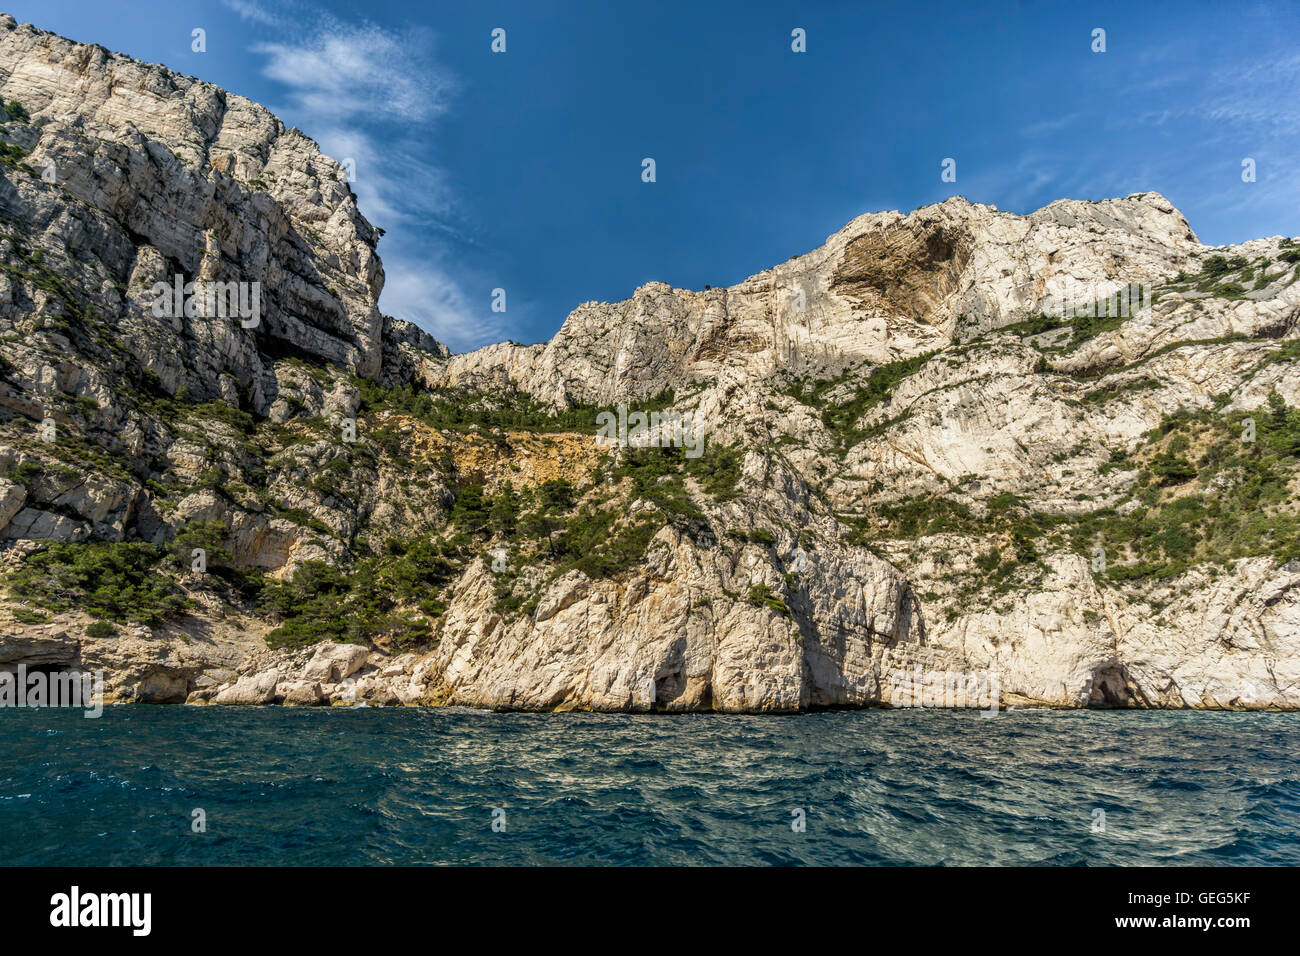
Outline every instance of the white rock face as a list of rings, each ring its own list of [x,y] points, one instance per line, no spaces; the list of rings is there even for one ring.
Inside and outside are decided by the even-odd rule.
[[[1150,193],[1097,203],[1060,200],[1024,218],[957,197],[905,216],[895,212],[860,216],[828,239],[823,247],[729,288],[695,292],[650,282],[622,303],[585,303],[570,315],[557,335],[544,346],[495,345],[449,359],[437,384],[506,382],[558,404],[648,397],[669,386],[680,389],[711,378],[743,383],[779,370],[842,368],[860,361],[878,363],[962,341],[1032,314],[1048,303],[1094,287],[1111,289],[1152,280],[1187,265],[1191,253],[1202,249],[1183,216],[1160,194]]]
[[[776,585],[780,575],[757,546],[735,555],[700,549],[687,538],[665,528],[650,545],[645,570],[624,583],[591,581],[579,570],[560,577],[543,593],[533,617],[505,621],[491,610],[494,596],[491,574],[481,563],[471,567],[456,587],[457,599],[446,617],[436,659],[447,702],[504,708],[540,709],[786,711],[811,707],[864,705],[878,700],[877,672],[882,660],[891,660],[904,646],[921,643],[922,633],[916,603],[905,583],[890,566],[865,554],[826,554],[799,613],[806,621],[729,596],[758,584]]]
[[[443,703],[511,709],[790,711],[833,706],[913,706],[918,679],[975,683],[1003,706],[1300,708],[1300,437],[1300,349],[1300,244],[1277,236],[1218,250],[1201,245],[1182,215],[1156,192],[1096,202],[1062,200],[1022,217],[957,197],[913,212],[861,215],[816,249],[728,288],[687,291],[652,281],[621,303],[582,303],[547,344],[499,344],[457,356],[411,324],[379,313],[378,233],[361,215],[340,166],[260,106],[188,77],[0,19],[0,97],[31,115],[3,112],[0,135],[22,158],[2,165],[0,252],[0,571],[15,573],[56,543],[173,545],[181,532],[218,528],[225,570],[272,583],[453,537],[447,514],[468,486],[529,491],[564,479],[585,507],[617,510],[609,535],[641,519],[659,521],[642,552],[612,573],[588,573],[525,541],[481,526],[463,533],[448,580],[394,612],[422,615],[428,638],[362,644],[338,627],[319,645],[270,652],[265,638],[282,620],[259,591],[215,590],[174,555],[160,568],[188,603],[165,624],[92,639],[80,609],[0,601],[0,665],[102,666],[115,699],[229,704],[356,705]],[[596,421],[561,432],[420,419],[422,389],[467,407],[533,399],[556,410],[646,402],[672,389],[675,409],[693,415],[709,445],[738,450],[734,495],[717,494],[688,470],[677,506],[631,480],[594,484],[627,456],[596,445]],[[180,271],[188,279],[260,283],[261,323],[152,314],[151,288]],[[1144,293],[1132,315],[1061,314],[1134,285]],[[495,546],[527,557],[505,580],[489,567]],[[929,706],[985,706],[989,700],[941,694]],[[375,382],[409,398],[385,405]]]
[[[1134,450],[1165,415],[1198,410],[1250,411],[1274,393],[1294,407],[1300,376],[1293,359],[1274,361],[1280,341],[1297,337],[1300,283],[1279,239],[1208,251],[1164,197],[1151,193],[1098,203],[1060,201],[1024,218],[954,199],[904,217],[895,213],[860,217],[814,252],[727,289],[696,293],[651,283],[625,303],[582,305],[544,347],[494,346],[448,360],[441,384],[508,382],[560,405],[650,396],[673,387],[721,439],[785,445],[768,472],[797,487],[795,474],[821,477],[814,495],[838,514],[871,513],[880,501],[948,493],[968,480],[961,495],[976,505],[1005,493],[1050,512],[1077,513],[1096,506],[1134,507],[1132,482],[1103,467],[1113,451]],[[789,602],[795,620],[784,626],[749,606],[717,601],[726,580],[690,582],[711,600],[708,612],[692,612],[687,598],[643,616],[624,610],[631,596],[675,586],[678,580],[583,592],[561,578],[542,595],[532,622],[500,622],[473,573],[463,584],[442,634],[448,700],[499,707],[646,709],[650,683],[666,684],[653,705],[756,709],[887,702],[920,661],[926,672],[996,673],[1005,701],[1054,706],[1295,707],[1300,701],[1294,576],[1265,556],[1232,566],[1226,580],[1195,570],[1158,588],[1175,596],[1156,625],[1147,595],[1099,583],[1083,555],[1053,553],[1045,582],[1013,593],[1009,607],[919,603],[888,642],[850,626],[836,658],[825,659],[823,551]],[[1082,290],[1100,295],[1136,283],[1168,288],[1179,272],[1196,272],[1209,254],[1270,261],[1257,288],[1234,300],[1192,290],[1164,291],[1155,305],[1048,359],[1023,336],[997,333]],[[865,436],[837,458],[817,417],[779,392],[790,379],[831,377],[930,352],[938,353],[863,417]],[[955,549],[972,556],[989,542],[969,538],[912,542],[897,558],[893,590],[941,591]],[[803,528],[817,507],[805,485],[792,495],[747,495],[747,504],[779,525]],[[868,616],[896,607],[889,597],[866,604]],[[732,626],[749,637],[738,644],[723,639]]]
[[[22,219],[47,224],[44,233],[30,237],[52,263],[66,257],[97,274],[78,277],[89,287],[116,286],[105,298],[119,340],[171,392],[184,385],[194,396],[224,397],[223,375],[233,388],[251,389],[256,406],[267,409],[275,398],[275,380],[258,352],[257,337],[263,334],[367,376],[380,372],[384,321],[375,306],[384,275],[374,248],[376,232],[360,214],[341,165],[318,152],[314,143],[253,102],[197,80],[32,28],[0,16],[0,95],[23,104],[33,120],[15,133],[29,151],[25,161],[39,172],[51,164],[57,181],[17,176],[17,194],[9,200]],[[186,280],[261,283],[261,325],[251,329],[229,319],[177,319],[170,327],[148,315],[155,282],[171,283],[179,265]],[[80,262],[73,248],[90,250],[92,262]]]

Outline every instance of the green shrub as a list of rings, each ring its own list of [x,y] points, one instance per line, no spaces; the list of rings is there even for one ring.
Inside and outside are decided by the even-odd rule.
[[[511,485],[507,482],[499,493],[492,497],[488,517],[490,529],[496,534],[506,537],[511,536],[515,533],[519,519],[520,509],[518,500]]]
[[[16,143],[8,143],[0,142],[0,163],[30,172],[31,167],[23,162],[27,156],[27,151]]]
[[[662,522],[643,515],[621,526],[612,534],[601,533],[604,519],[593,516],[588,522],[578,521],[566,532],[560,555],[566,558],[561,570],[578,569],[593,579],[610,578],[625,574],[641,560],[654,534],[663,526]]]
[[[46,471],[39,463],[28,461],[20,464],[12,469],[8,477],[13,481],[23,485],[30,493]]]
[[[1168,452],[1160,452],[1153,458],[1150,468],[1151,473],[1158,479],[1161,486],[1168,486],[1182,484],[1196,477],[1197,472],[1190,462],[1183,458]]]
[[[100,639],[112,637],[118,633],[117,629],[107,620],[98,620],[91,623],[86,629],[86,634],[88,637]]]
[[[283,619],[283,623],[268,634],[267,641],[272,648],[302,647],[325,640],[349,643],[370,643],[383,638],[400,647],[418,646],[432,640],[432,621],[447,609],[438,594],[460,571],[465,561],[452,545],[419,537],[410,539],[391,539],[385,543],[382,555],[362,559],[348,572],[322,562],[303,562],[288,581],[265,581],[259,603]]]
[[[480,534],[487,530],[489,522],[489,510],[483,496],[483,485],[475,483],[469,483],[456,490],[456,496],[449,518],[450,523],[459,530],[470,535]]]
[[[146,543],[100,542],[79,544],[56,542],[27,558],[23,566],[8,576],[7,582],[14,597],[54,611],[63,611],[80,608],[95,617],[122,622],[135,622],[156,626],[181,613],[189,603],[157,569],[162,557],[160,549]]]
[[[750,587],[747,598],[749,604],[759,607],[768,607],[787,617],[792,615],[786,603],[772,594],[769,585],[757,584]]]
[[[697,458],[684,457],[685,471],[699,483],[704,492],[720,503],[733,500],[738,496],[738,488],[745,452],[740,447],[708,442],[702,455]]]
[[[1010,492],[1004,492],[996,495],[989,499],[987,505],[991,511],[1004,511],[1018,507],[1023,507],[1024,503],[1020,496]]]

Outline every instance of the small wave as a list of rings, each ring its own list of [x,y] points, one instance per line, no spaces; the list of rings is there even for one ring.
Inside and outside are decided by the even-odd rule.
[[[108,713],[92,727],[50,717],[57,741],[47,733],[11,734],[0,759],[0,859],[10,863],[84,865],[439,863],[945,865],[1290,864],[1300,863],[1300,715],[1082,714],[1035,708],[998,721],[939,712],[839,711],[794,717],[512,714],[467,707],[388,708],[349,720],[320,719],[310,711],[252,709],[215,714],[206,708],[144,708]],[[189,838],[189,815],[196,806],[221,825],[202,840]],[[1093,833],[1096,808],[1105,811],[1105,833]]]

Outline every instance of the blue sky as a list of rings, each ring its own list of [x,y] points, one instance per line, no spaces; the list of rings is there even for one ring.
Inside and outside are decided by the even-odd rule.
[[[1186,214],[1202,241],[1216,245],[1300,230],[1300,3],[1148,3],[821,3],[425,2],[306,0],[132,0],[13,0],[5,6],[18,20],[200,77],[265,104],[337,158],[353,158],[362,212],[388,231],[379,248],[389,278],[380,307],[417,322],[459,351],[507,338],[526,343],[548,339],[580,301],[618,301],[651,279],[689,288],[726,285],[813,248],[857,214],[884,209],[907,211],[955,194],[1023,214],[1058,198],[1097,199],[1148,190],[1163,192]],[[506,53],[491,52],[491,30],[506,29]],[[191,52],[191,30],[205,29],[207,52]],[[956,159],[956,183],[940,181],[943,159]],[[791,30],[805,29],[807,52],[791,51]],[[506,312],[491,311],[493,288],[506,289]],[[657,182],[641,182],[645,157],[655,159]],[[1256,182],[1242,182],[1242,160],[1255,159]],[[1105,29],[1106,53],[1092,52],[1095,28]]]

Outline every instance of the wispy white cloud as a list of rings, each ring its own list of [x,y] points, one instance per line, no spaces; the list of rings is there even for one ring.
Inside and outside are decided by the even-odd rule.
[[[382,118],[408,122],[423,122],[444,111],[452,85],[450,76],[431,60],[433,37],[427,30],[419,29],[397,34],[372,25],[349,25],[325,18],[311,35],[289,42],[265,42],[252,48],[268,57],[264,74],[288,87],[292,104],[314,116],[332,116],[339,119]]]
[[[1170,72],[1159,77],[1159,86],[1178,89],[1179,106],[1144,110],[1137,114],[1137,122],[1160,127],[1174,120],[1208,120],[1218,127],[1217,135],[1207,141],[1220,141],[1250,132],[1300,136],[1300,105],[1293,93],[1300,85],[1300,54],[1273,56],[1262,54],[1257,58],[1218,65],[1210,70]],[[1157,83],[1153,81],[1140,88],[1143,94],[1151,92]]]
[[[1062,116],[1045,119],[1027,125],[1021,130],[1023,136],[1040,136],[1058,132],[1076,123],[1081,116],[1077,111]]]
[[[222,0],[241,17],[278,28],[279,36],[256,43],[251,50],[264,57],[263,74],[283,89],[283,102],[267,105],[315,138],[324,152],[354,170],[352,184],[362,213],[388,233],[379,246],[387,277],[380,307],[387,313],[413,321],[458,351],[501,339],[503,330],[490,311],[490,282],[455,262],[455,250],[475,247],[472,230],[464,225],[459,202],[434,154],[436,121],[448,111],[455,94],[457,80],[434,58],[435,37],[425,28],[396,31],[365,22],[345,22],[316,9],[307,16],[302,0],[286,0],[277,6],[245,0]]]
[[[1069,195],[1068,187],[1063,178],[1070,172],[1049,154],[1033,149],[1024,149],[1013,162],[1005,162],[979,169],[967,164],[958,182],[958,192],[975,202],[995,202],[1008,211],[1029,212],[1043,204],[1043,195],[1050,194],[1053,199]]]
[[[274,26],[280,23],[279,17],[252,0],[222,0],[223,5],[237,14],[244,20],[270,26]]]
[[[1020,127],[1019,140],[1008,144],[1005,159],[981,168],[966,164],[961,182],[965,194],[1023,212],[1058,197],[1094,199],[1156,189],[1182,205],[1194,224],[1260,221],[1260,227],[1238,227],[1228,236],[1212,225],[1202,235],[1208,242],[1237,241],[1255,233],[1273,232],[1288,225],[1278,212],[1300,205],[1300,179],[1291,174],[1300,144],[1300,56],[1280,35],[1272,39],[1263,28],[1248,51],[1201,36],[1181,36],[1137,54],[1139,69],[1105,81],[1076,112],[1065,111]],[[1257,162],[1257,181],[1243,182],[1241,162],[1248,157]],[[1112,150],[1074,149],[1070,143],[1080,141],[1112,144]]]
[[[386,257],[384,261],[387,277],[384,296],[387,312],[414,322],[458,352],[505,339],[506,331],[490,310],[491,285],[485,278],[468,291],[469,280],[458,271],[453,279],[453,271],[444,265],[430,264],[427,260],[411,258],[406,254]]]
[[[1221,221],[1257,220],[1269,224],[1246,233],[1275,231],[1280,211],[1300,205],[1300,184],[1290,172],[1295,167],[1292,158],[1300,147],[1300,102],[1294,94],[1300,86],[1300,55],[1279,38],[1271,41],[1264,30],[1258,45],[1249,55],[1225,56],[1201,68],[1166,73],[1158,107],[1147,107],[1153,86],[1119,93],[1116,100],[1146,107],[1132,110],[1136,123],[1158,136],[1177,137],[1186,146],[1162,161],[1154,161],[1153,183],[1181,181],[1200,214],[1213,213]],[[1249,158],[1257,165],[1257,180],[1242,181],[1240,163]],[[1210,235],[1206,241],[1225,241],[1230,237]]]

